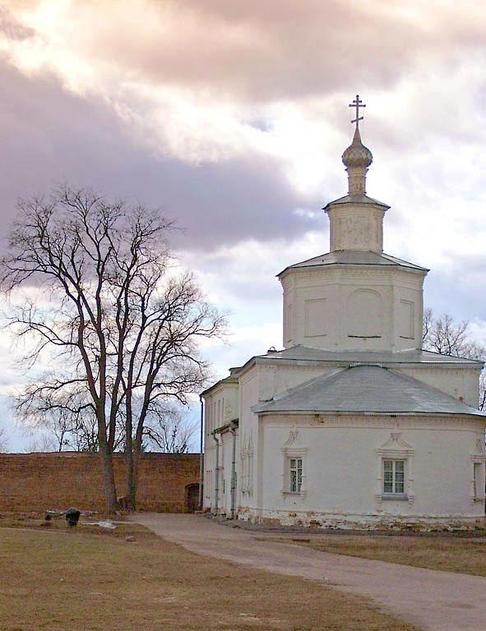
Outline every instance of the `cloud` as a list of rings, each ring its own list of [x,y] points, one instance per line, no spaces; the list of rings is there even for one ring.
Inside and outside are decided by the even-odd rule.
[[[486,7],[477,2],[368,0],[360,3],[349,0],[176,1],[141,0],[10,0],[0,14],[0,77],[4,86],[0,116],[0,233],[5,238],[17,198],[45,192],[62,182],[91,187],[109,195],[161,208],[183,228],[173,242],[184,264],[194,270],[212,301],[231,313],[232,345],[207,349],[219,375],[227,367],[280,342],[280,288],[274,275],[287,265],[328,250],[328,225],[319,208],[345,193],[345,174],[339,157],[351,138],[349,102],[359,90],[368,104],[362,133],[375,158],[368,176],[368,194],[392,205],[385,218],[385,245],[388,252],[432,268],[426,282],[426,304],[459,318],[474,320],[478,332],[486,319],[484,280],[486,133],[485,117]],[[4,384],[16,378],[9,372]]]
[[[313,219],[295,214],[294,209],[308,201],[291,186],[279,161],[252,152],[217,163],[196,164],[152,153],[141,146],[126,131],[121,120],[103,103],[90,101],[65,92],[53,77],[27,79],[15,70],[0,66],[0,76],[3,84],[9,86],[0,114],[1,151],[4,156],[1,180],[0,200],[3,211],[0,217],[0,230],[4,236],[14,215],[17,198],[48,192],[51,187],[66,181],[75,186],[88,186],[114,197],[122,197],[161,209],[176,220],[183,230],[177,238],[176,246],[187,249],[211,248],[222,242],[231,243],[251,237],[269,240],[280,237],[290,231],[305,232],[313,223]]]
[[[35,36],[35,31],[31,28],[27,27],[20,23],[18,19],[4,7],[0,8],[0,32],[4,34],[7,39],[15,41],[16,40],[25,40]]]
[[[457,57],[457,46],[471,50],[484,45],[484,32],[481,21],[486,9],[474,2],[456,3],[449,1],[429,5],[419,2],[404,3],[379,0],[358,3],[347,0],[308,0],[297,4],[292,0],[229,2],[224,0],[188,1],[127,0],[123,2],[85,0],[81,1],[19,3],[13,14],[36,33],[31,39],[30,47],[42,55],[44,62],[61,70],[75,61],[83,66],[89,63],[99,66],[101,72],[117,72],[126,81],[171,84],[205,93],[213,91],[224,98],[229,96],[257,101],[303,98],[346,88],[354,81],[371,87],[393,85],[406,73],[421,64],[426,57],[450,62]],[[61,48],[67,52],[63,59],[55,59],[55,52]]]

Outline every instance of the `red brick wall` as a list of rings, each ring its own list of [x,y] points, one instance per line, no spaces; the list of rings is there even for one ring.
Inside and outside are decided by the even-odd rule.
[[[0,511],[44,511],[48,509],[63,509],[73,506],[83,510],[103,511],[104,507],[101,468],[97,455],[67,452],[57,453],[10,454],[0,454]],[[199,454],[171,454],[149,453],[142,457],[139,471],[138,510],[165,512],[184,512],[186,504],[186,485],[199,482]],[[114,458],[118,497],[125,495],[125,465],[123,456],[117,454]]]

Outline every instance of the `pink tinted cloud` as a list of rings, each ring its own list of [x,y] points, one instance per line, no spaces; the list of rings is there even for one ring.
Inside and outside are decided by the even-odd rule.
[[[323,94],[358,83],[377,88],[391,85],[432,57],[446,64],[453,61],[461,52],[484,47],[486,37],[483,22],[486,13],[480,4],[460,3],[424,3],[418,0],[407,3],[379,0],[356,2],[345,0],[244,0],[187,0],[183,2],[152,0],[126,0],[122,4],[110,1],[78,0],[72,2],[65,15],[66,23],[78,25],[73,32],[73,46],[94,64],[110,63],[120,68],[129,79],[181,86],[243,100],[260,101],[306,97]]]

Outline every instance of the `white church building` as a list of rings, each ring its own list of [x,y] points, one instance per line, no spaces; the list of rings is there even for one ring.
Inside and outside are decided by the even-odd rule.
[[[485,460],[484,437],[486,418],[477,408],[481,362],[421,350],[423,322],[423,283],[428,270],[383,252],[383,220],[389,206],[366,195],[366,173],[373,160],[371,152],[362,144],[359,128],[361,102],[357,96],[354,139],[342,157],[348,175],[349,193],[324,207],[330,222],[330,252],[287,266],[278,276],[283,288],[283,350],[272,350],[250,359],[203,393],[205,430],[203,508],[211,512],[260,523],[325,527],[424,521],[448,522],[477,520],[485,514]]]

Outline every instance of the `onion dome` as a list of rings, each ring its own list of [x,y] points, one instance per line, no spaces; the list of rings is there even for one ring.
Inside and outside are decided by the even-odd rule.
[[[366,147],[362,143],[358,127],[356,127],[352,143],[344,152],[342,156],[342,160],[346,168],[349,169],[357,168],[366,169],[371,165],[373,158],[371,151]]]

